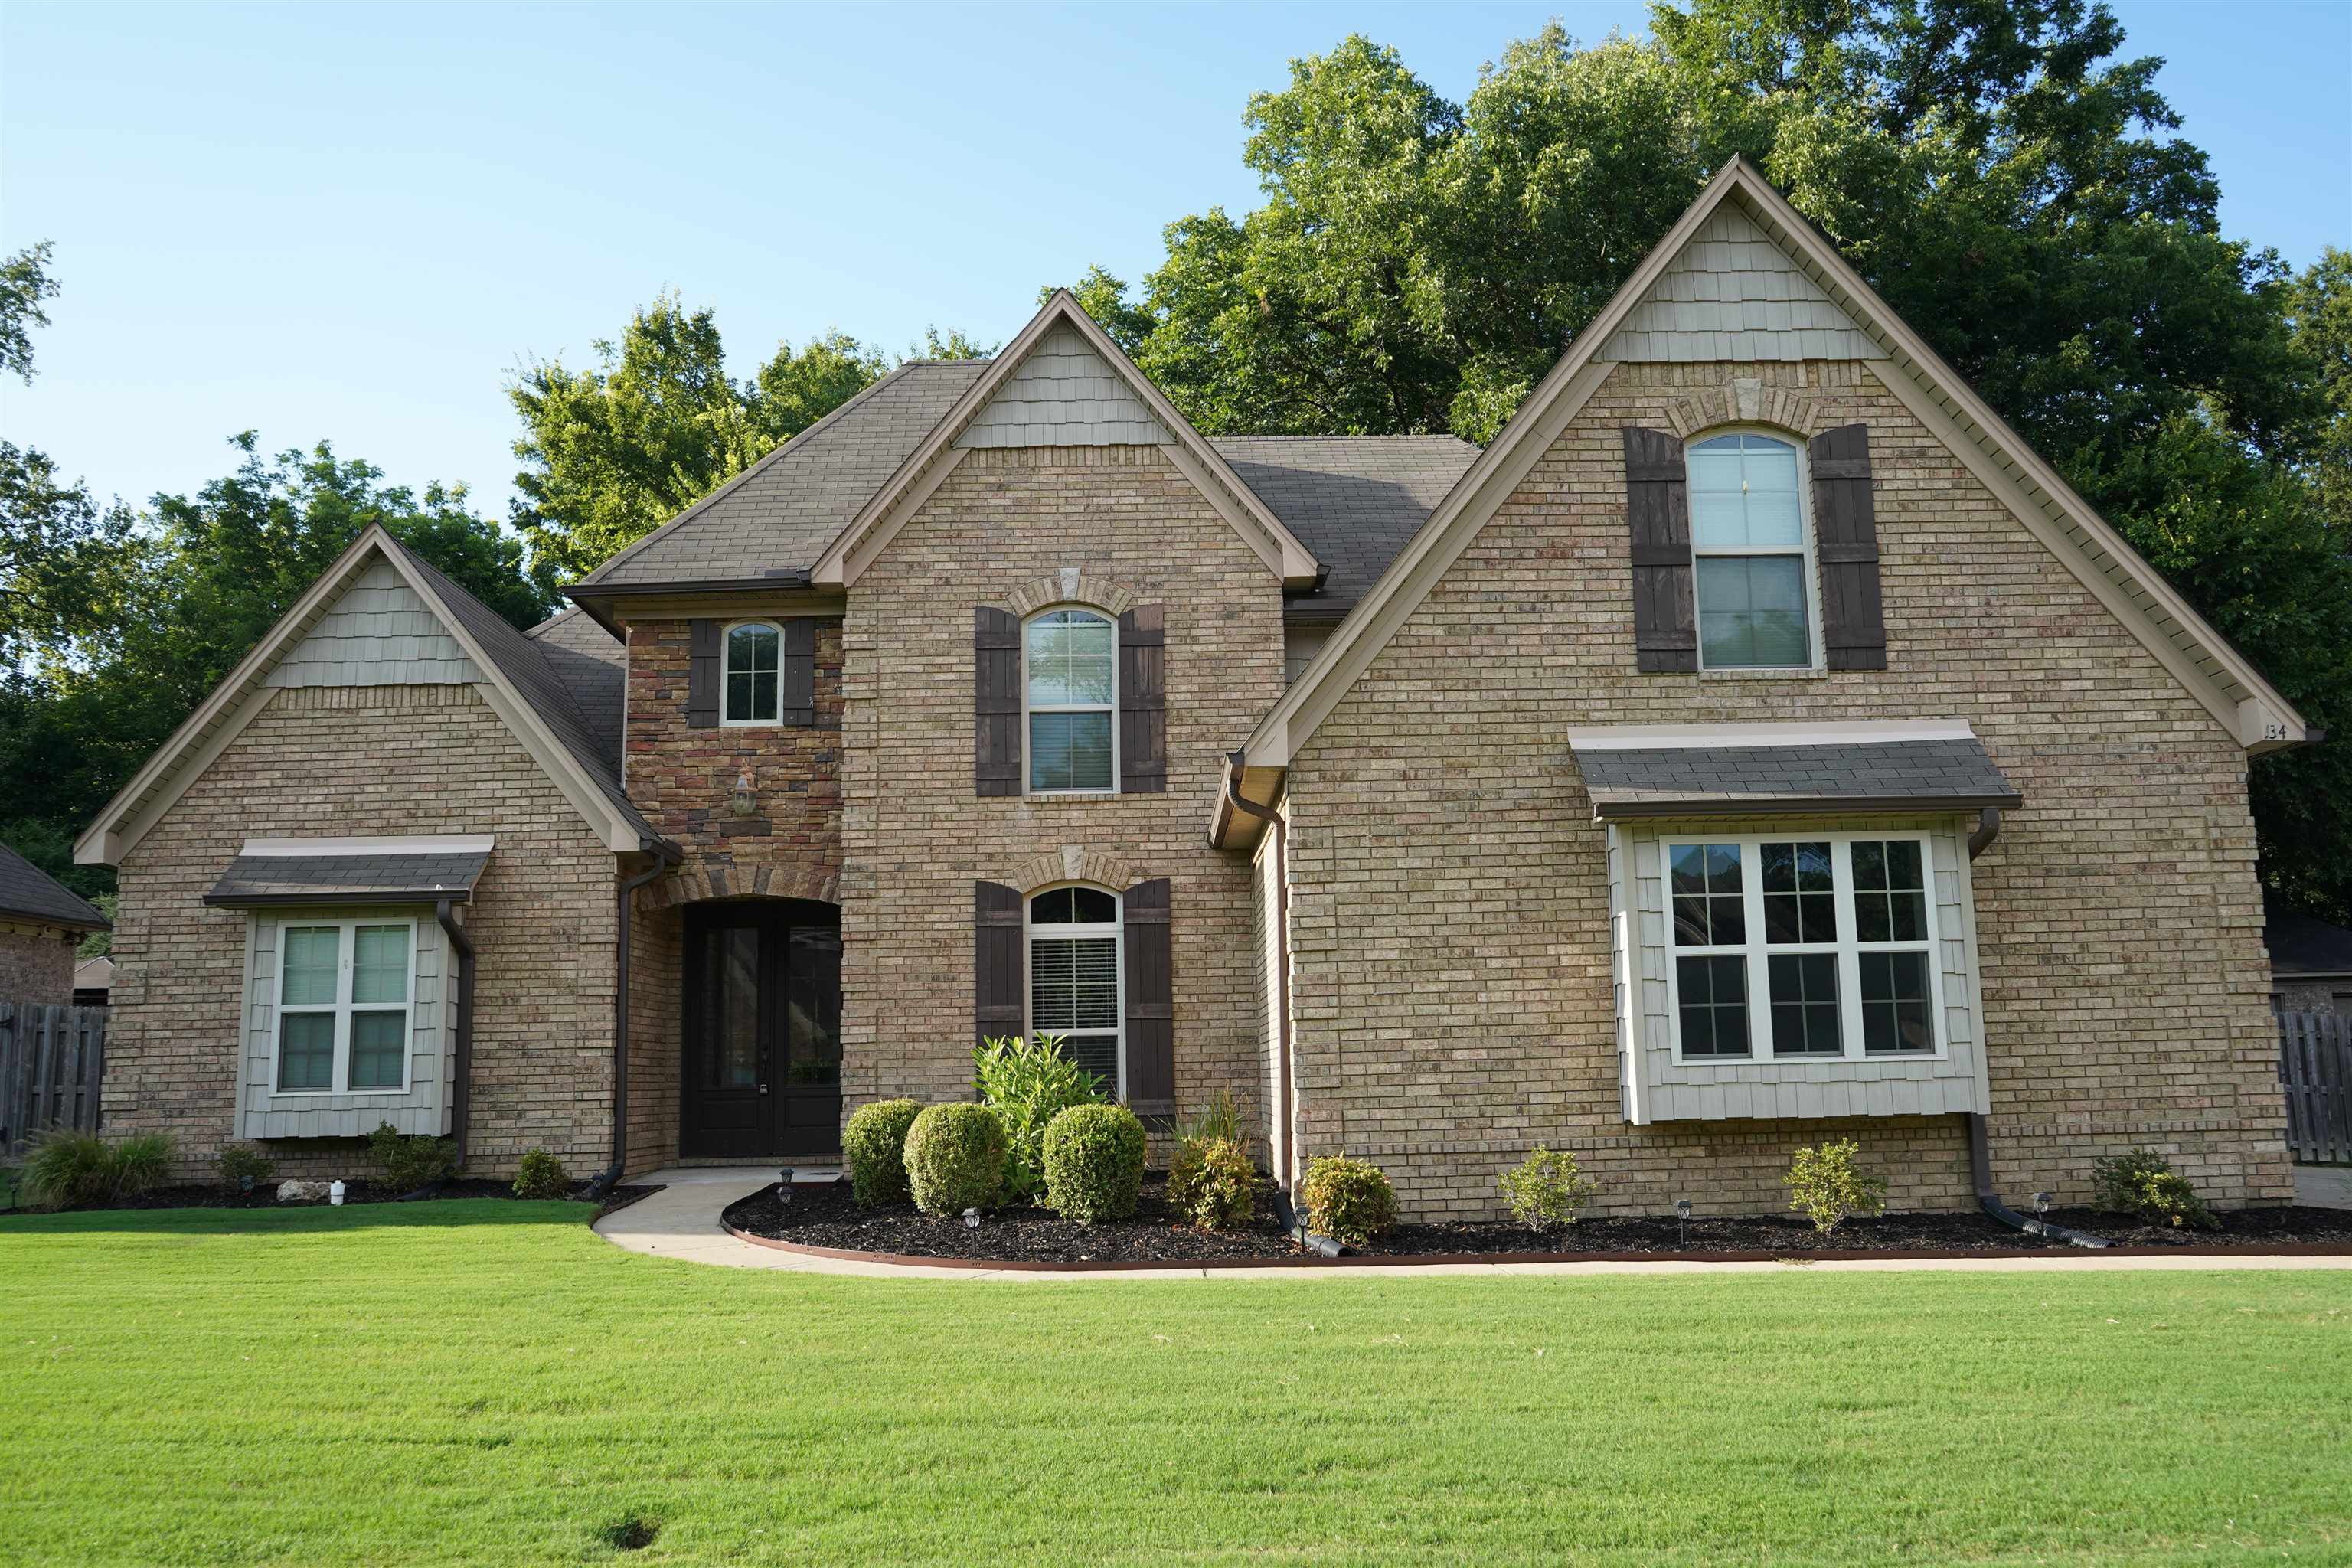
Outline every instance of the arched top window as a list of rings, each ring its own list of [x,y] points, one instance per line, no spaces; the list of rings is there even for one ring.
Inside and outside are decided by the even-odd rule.
[[[1125,1095],[1122,1019],[1120,901],[1118,896],[1097,888],[1064,885],[1039,892],[1027,900],[1028,1026],[1032,1034],[1061,1037],[1063,1053],[1102,1079],[1114,1097]]]
[[[1811,612],[1811,554],[1800,451],[1794,443],[1765,433],[1738,432],[1704,437],[1687,446],[1685,459],[1701,668],[1810,667],[1815,662]]]
[[[1024,628],[1023,649],[1028,791],[1032,793],[1108,792],[1117,788],[1116,676],[1118,658],[1116,626],[1107,616],[1084,608],[1055,608],[1032,616]]]
[[[728,627],[722,651],[723,725],[777,724],[781,720],[782,633],[776,625],[766,622],[742,622]]]

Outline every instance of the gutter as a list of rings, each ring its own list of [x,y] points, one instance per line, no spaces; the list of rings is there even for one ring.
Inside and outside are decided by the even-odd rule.
[[[2017,1230],[2041,1235],[2086,1248],[2104,1249],[2115,1245],[2106,1238],[2022,1215],[2006,1205],[1992,1189],[1987,1133],[1987,1117],[1982,1113],[1969,1113],[1970,1162],[1976,1192],[1982,1210],[1992,1218]]]
[[[457,957],[457,1014],[455,1077],[452,1093],[452,1116],[457,1169],[463,1171],[467,1154],[470,1100],[470,1079],[475,1008],[476,947],[469,935],[456,916],[456,900],[445,896],[436,902],[436,919]]]
[[[1980,809],[1978,826],[1970,831],[1966,841],[1969,858],[1972,861],[1991,846],[1999,834],[2002,820],[2000,808],[1987,805]]]
[[[628,1077],[628,1029],[631,965],[632,907],[634,894],[683,861],[683,850],[664,839],[642,839],[640,847],[655,856],[655,863],[646,871],[623,881],[617,893],[616,980],[614,1040],[614,1098],[611,1165],[590,1183],[590,1195],[600,1197],[622,1178],[625,1160]]]

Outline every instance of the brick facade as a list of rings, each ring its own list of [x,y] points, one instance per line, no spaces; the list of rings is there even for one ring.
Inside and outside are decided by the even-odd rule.
[[[1967,718],[2027,801],[1973,868],[1990,1069],[1993,1174],[2002,1191],[2084,1198],[2093,1157],[2134,1143],[2154,1143],[2216,1202],[2239,1205],[2289,1197],[2242,750],[2200,703],[1860,363],[1620,365],[1295,758],[1289,775],[1297,1074],[1304,1153],[1345,1150],[1389,1167],[1414,1215],[1492,1215],[1496,1176],[1538,1142],[1572,1149],[1601,1184],[1600,1211],[1656,1213],[1682,1195],[1714,1212],[1780,1209],[1790,1147],[1850,1132],[1891,1180],[1896,1206],[1953,1208],[1971,1204],[1963,1118],[1626,1126],[1619,1107],[1603,841],[1559,731],[1567,724]],[[1774,405],[1814,429],[1862,420],[1870,426],[1887,634],[1887,670],[1802,676],[1640,675],[1634,662],[1622,426],[1679,430],[1742,377],[1792,394]]]
[[[509,1175],[526,1148],[547,1147],[578,1177],[602,1170],[609,1143],[614,925],[614,858],[489,708],[466,685],[282,689],[122,859],[103,1109],[110,1132],[166,1131],[174,1138],[180,1175],[197,1179],[234,1131],[243,1024],[241,996],[248,916],[205,906],[201,899],[247,837],[492,833],[498,842],[465,918],[478,950],[468,1170],[478,1175]],[[364,1173],[364,1155],[350,1139],[271,1144],[282,1173],[330,1176]]]
[[[66,1005],[72,1001],[75,952],[86,933],[0,917],[0,1000]]]

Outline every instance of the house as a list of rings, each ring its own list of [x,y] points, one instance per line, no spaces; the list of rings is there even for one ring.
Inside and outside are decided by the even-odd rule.
[[[2352,931],[2273,903],[2266,906],[2264,941],[2269,956],[2272,1004],[2280,1012],[2352,1015]]]
[[[99,955],[78,960],[74,965],[71,1001],[75,1006],[103,1006],[108,1005],[114,963],[110,956]]]
[[[2249,756],[2313,740],[2299,714],[1978,398],[1746,163],[1725,167],[1485,451],[1445,437],[1203,437],[1063,293],[990,362],[907,364],[572,587],[566,613],[518,633],[383,532],[362,535],[89,827],[77,853],[121,868],[109,1125],[173,1132],[184,1159],[257,1139],[291,1172],[340,1170],[376,1122],[455,1135],[486,1173],[545,1146],[579,1169],[828,1156],[846,1110],[879,1096],[968,1097],[974,1037],[1048,1030],[1150,1118],[1233,1090],[1276,1176],[1340,1149],[1384,1165],[1413,1216],[1489,1215],[1497,1175],[1538,1142],[1577,1152],[1608,1211],[1775,1210],[1793,1146],[1851,1134],[1905,1207],[1966,1207],[1983,1185],[2084,1196],[2095,1156],[2150,1142],[2224,1205],[2288,1198],[2246,784]]]
[[[66,1005],[74,1000],[77,948],[91,932],[108,929],[106,918],[89,902],[70,891],[9,847],[0,844],[0,1002]]]

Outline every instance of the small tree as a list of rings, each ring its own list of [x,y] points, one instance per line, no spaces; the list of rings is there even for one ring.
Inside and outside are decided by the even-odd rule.
[[[1597,1184],[1582,1175],[1572,1153],[1551,1151],[1539,1144],[1519,1166],[1499,1177],[1498,1187],[1508,1201],[1512,1213],[1520,1222],[1540,1232],[1574,1225],[1584,1204],[1597,1189]]]
[[[1828,1234],[1851,1215],[1874,1215],[1884,1210],[1885,1180],[1864,1173],[1856,1166],[1859,1144],[1850,1139],[1796,1150],[1784,1183],[1791,1192],[1790,1209],[1804,1213],[1821,1233]]]

